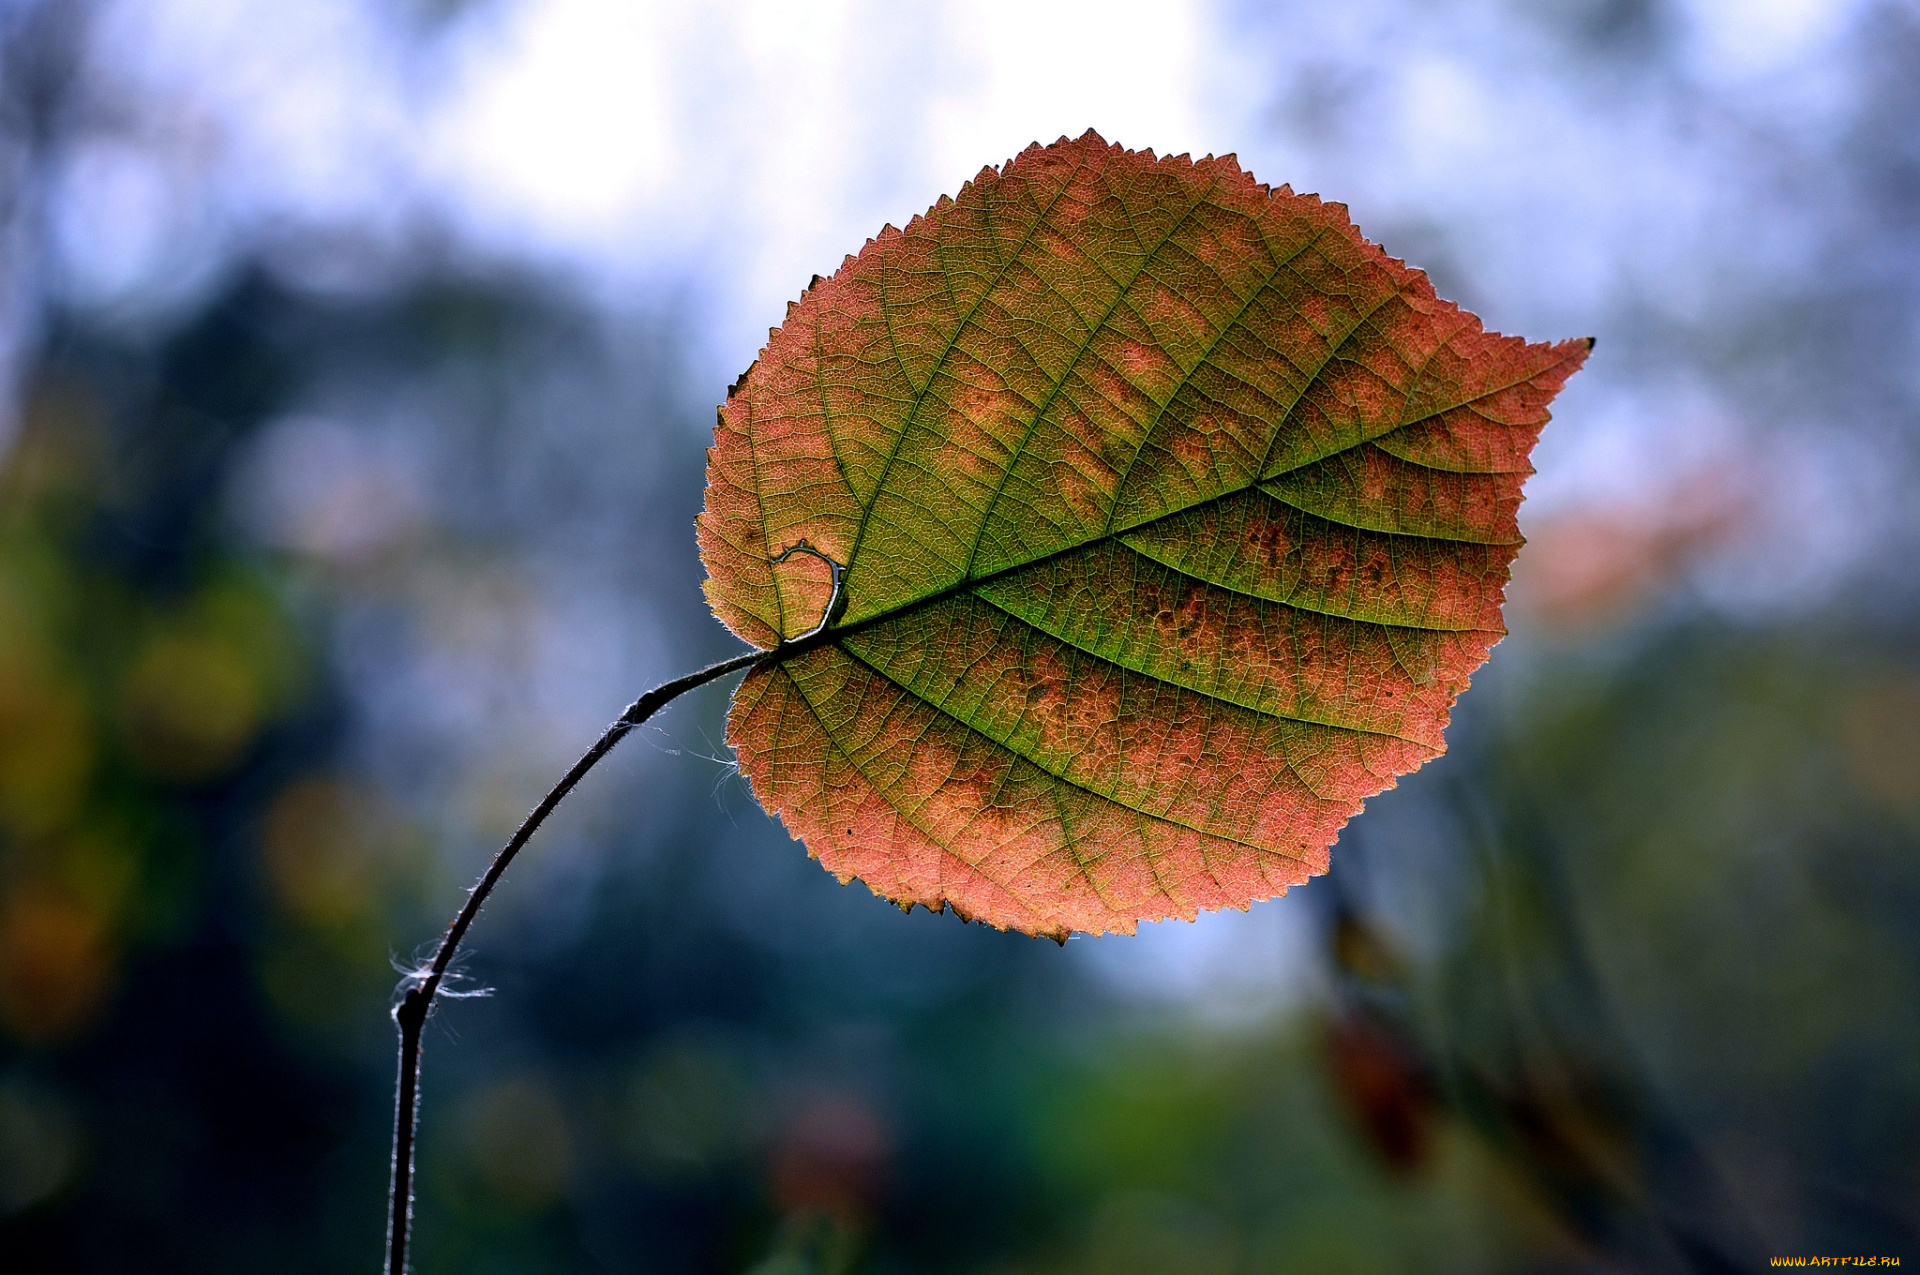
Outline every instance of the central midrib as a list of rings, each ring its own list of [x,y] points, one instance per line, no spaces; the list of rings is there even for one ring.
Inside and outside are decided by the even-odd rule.
[[[1257,471],[1252,481],[1118,528],[1109,521],[1108,530],[1033,558],[1014,563],[979,576],[965,575],[950,585],[871,616],[829,630],[804,646],[807,650],[839,635],[854,633],[928,605],[950,598],[986,583],[1109,540],[1114,540],[1153,524],[1246,493],[1266,482],[1310,465],[1319,464],[1453,410],[1470,405],[1534,379],[1551,369],[1540,369],[1513,381],[1495,386],[1449,407],[1400,423],[1377,434],[1270,474]],[[851,579],[860,542],[856,541],[848,563],[841,564]],[[1389,533],[1421,539],[1450,539],[1413,533]],[[1275,424],[1276,435],[1287,426],[1286,417]],[[1314,374],[1314,382],[1325,372],[1325,364]]]
[[[1431,415],[1406,422],[1372,437],[1270,475],[1261,475],[1246,483],[1193,502],[1063,546],[1055,550],[975,576],[965,577],[947,586],[856,621],[832,627],[810,641],[791,643],[792,655],[862,631],[993,582],[1105,542],[1117,540],[1155,524],[1261,488],[1261,484],[1298,469],[1323,462],[1428,420]],[[1411,539],[1444,540],[1448,537],[1423,536],[1416,533],[1379,532]],[[1500,386],[1470,403],[1512,386]]]

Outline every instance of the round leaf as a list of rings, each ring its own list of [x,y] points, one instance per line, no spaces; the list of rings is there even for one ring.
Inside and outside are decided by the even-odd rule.
[[[1485,332],[1474,316],[1436,297],[1426,278],[1364,240],[1339,205],[1258,184],[1231,159],[1155,159],[1088,135],[1025,151],[815,281],[720,408],[699,532],[711,605],[733,632],[766,649],[814,634],[750,673],[735,696],[728,734],[756,794],[843,881],[858,876],[880,895],[1038,934],[1096,933],[1271,897],[1327,868],[1328,845],[1365,799],[1441,752],[1450,706],[1503,632],[1500,613],[1528,456],[1555,393],[1586,356],[1590,341],[1537,344]]]

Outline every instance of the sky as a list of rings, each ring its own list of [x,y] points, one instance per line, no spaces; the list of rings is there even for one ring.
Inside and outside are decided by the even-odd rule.
[[[106,300],[191,285],[181,260],[210,226],[346,219],[397,234],[429,209],[479,246],[563,262],[613,299],[660,279],[698,279],[720,359],[741,365],[811,274],[827,273],[885,222],[900,222],[1027,144],[1096,128],[1111,140],[1164,153],[1237,153],[1258,177],[1352,202],[1362,224],[1442,220],[1494,241],[1486,274],[1511,294],[1560,292],[1574,313],[1612,282],[1624,220],[1710,215],[1712,180],[1683,138],[1648,139],[1664,122],[1595,111],[1520,34],[1506,6],[1296,5],[1257,11],[1227,4],[984,0],[654,3],[649,0],[506,0],[468,5],[433,25],[404,5],[353,0],[123,0],[106,6],[97,51],[112,75],[148,104],[139,136],[74,165],[65,231],[82,286]],[[1702,84],[1773,95],[1781,118],[1812,129],[1845,103],[1821,100],[1820,66],[1858,7],[1854,0],[1694,0],[1682,10],[1688,69]],[[1286,126],[1316,81],[1348,75],[1321,96],[1360,95],[1365,134],[1336,149]],[[1587,252],[1553,253],[1570,238]]]

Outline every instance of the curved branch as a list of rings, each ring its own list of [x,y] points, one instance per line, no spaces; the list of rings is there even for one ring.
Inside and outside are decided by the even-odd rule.
[[[391,1180],[387,1270],[390,1275],[405,1275],[413,1205],[413,1157],[417,1120],[422,1031],[465,935],[508,867],[553,810],[626,735],[678,696],[732,672],[790,654],[783,646],[770,651],[758,650],[719,662],[649,690],[633,703],[601,736],[544,797],[495,856],[446,931],[432,960],[402,980],[403,995],[392,1013],[400,1032],[395,1133]]]
[[[418,1111],[418,1086],[424,1026],[467,932],[510,864],[559,803],[626,735],[680,695],[738,670],[775,663],[826,643],[829,628],[845,609],[845,567],[802,539],[771,561],[783,562],[800,552],[826,561],[832,571],[832,591],[819,624],[808,633],[768,650],[757,650],[724,660],[653,688],[636,700],[568,770],[499,850],[446,931],[431,961],[403,978],[401,998],[392,1011],[400,1036],[387,1250],[387,1275],[406,1275],[413,1208],[413,1173]]]

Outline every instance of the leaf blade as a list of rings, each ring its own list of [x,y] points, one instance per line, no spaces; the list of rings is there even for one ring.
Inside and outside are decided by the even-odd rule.
[[[829,868],[900,902],[944,906],[1032,932],[1131,930],[1138,921],[1265,898],[1325,867],[1327,844],[1364,799],[1439,752],[1452,703],[1503,631],[1499,613],[1528,451],[1589,342],[1536,345],[1492,334],[1358,234],[1339,206],[1259,186],[1230,160],[1158,160],[1086,137],[1021,154],[899,230],[890,227],[804,296],[721,409],[699,533],[715,612],[763,648],[812,629],[829,601],[827,571],[806,558],[770,561],[801,538],[845,565],[845,610],[824,646],[752,673],[738,695],[728,733],[758,794]]]

